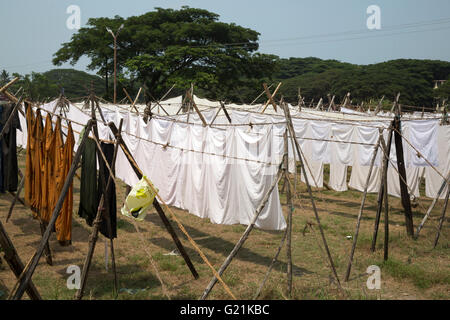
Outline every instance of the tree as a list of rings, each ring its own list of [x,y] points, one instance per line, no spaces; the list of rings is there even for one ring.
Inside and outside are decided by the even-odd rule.
[[[73,65],[84,55],[92,59],[89,68],[107,76],[112,69],[112,40],[105,27],[118,28],[123,22],[124,26],[118,39],[118,57],[120,71],[145,85],[154,96],[159,96],[173,84],[186,89],[193,83],[212,98],[222,98],[231,94],[238,95],[241,86],[269,76],[276,70],[276,56],[257,53],[259,35],[256,31],[233,24],[218,22],[219,16],[206,10],[183,7],[179,10],[157,8],[153,11],[145,14],[124,19],[117,16],[113,19],[104,18],[90,19],[86,28],[82,28],[72,38],[71,42],[65,43],[55,55],[54,64],[70,61]]]
[[[0,75],[0,86],[4,86],[5,85],[11,80],[10,77],[9,73],[5,70],[3,70]]]
[[[81,57],[86,56],[90,59],[90,63],[87,67],[89,70],[96,71],[98,75],[103,76],[105,81],[105,91],[107,97],[109,92],[109,75],[113,73],[113,39],[106,29],[107,27],[116,30],[124,22],[123,18],[117,16],[113,19],[107,18],[92,18],[87,21],[87,26],[80,29],[77,33],[72,36],[71,41],[67,43],[63,43],[61,48],[54,54],[53,65],[60,65],[65,62],[70,62],[71,65],[75,65]],[[118,48],[118,60],[123,62],[126,58],[127,51],[124,46],[125,41],[120,41],[119,37]],[[118,63],[118,70],[120,71],[124,65]]]

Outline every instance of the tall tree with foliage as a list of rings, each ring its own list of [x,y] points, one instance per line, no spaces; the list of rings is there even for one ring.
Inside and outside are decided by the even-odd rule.
[[[71,41],[63,44],[61,49],[55,53],[54,64],[68,62],[75,64],[83,55],[90,58],[89,70],[98,70],[99,74],[107,76],[113,69],[112,61],[113,53],[111,45],[112,37],[106,32],[106,27],[116,30],[123,22],[124,26],[118,39],[118,57],[120,70],[142,83],[151,91],[154,96],[159,96],[173,84],[186,89],[193,83],[211,98],[221,98],[240,95],[239,88],[269,76],[275,71],[277,56],[257,53],[259,33],[253,30],[236,25],[220,22],[217,14],[201,9],[183,7],[179,10],[157,8],[145,14],[124,19],[117,16],[113,19],[104,18],[90,19],[87,27],[81,29],[73,36]]]
[[[79,61],[81,57],[85,56],[89,58],[90,62],[87,68],[92,71],[97,71],[97,74],[103,77],[105,81],[105,90],[107,96],[109,91],[109,76],[113,73],[114,67],[113,60],[114,56],[113,39],[106,29],[109,28],[115,31],[124,22],[123,18],[117,16],[113,19],[107,18],[92,18],[88,20],[87,27],[83,27],[76,33],[72,37],[70,42],[63,43],[61,48],[54,54],[53,65],[62,65],[62,63],[68,62],[73,66]],[[127,59],[129,54],[124,45],[126,42],[124,38],[124,41],[119,41],[118,46],[118,60],[123,62]],[[124,63],[118,64],[119,72],[122,68]]]
[[[4,86],[6,84],[11,80],[10,77],[9,73],[5,70],[1,70],[3,71],[0,74],[0,86]]]

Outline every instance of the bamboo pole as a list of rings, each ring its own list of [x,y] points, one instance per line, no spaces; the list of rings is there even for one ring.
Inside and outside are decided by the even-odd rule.
[[[410,237],[414,236],[413,216],[412,214],[410,198],[408,190],[406,173],[402,141],[402,137],[399,133],[401,132],[401,127],[400,112],[398,107],[397,112],[394,121],[394,138],[396,150],[397,163],[397,167],[399,172],[399,178],[400,188],[401,194],[402,204],[404,208],[405,222],[407,233]],[[396,102],[398,102],[398,94]]]
[[[287,236],[287,275],[288,297],[292,298],[293,279],[292,268],[292,239],[293,217],[294,206],[293,204],[290,184],[288,180],[289,171],[288,160],[288,149],[286,150],[286,167],[285,172],[287,192],[288,215],[288,219],[287,228],[288,229]],[[287,149],[288,145],[287,138],[287,131],[286,134],[286,143],[285,145]]]
[[[448,188],[446,196],[442,210],[442,213],[440,218],[439,225],[435,240],[433,249],[434,248],[437,246],[439,240],[440,234],[443,224],[445,218],[446,212],[447,207],[450,193],[450,188]]]
[[[20,79],[17,77],[15,78],[8,83],[2,87],[0,89],[0,94],[2,93],[6,93],[6,90],[16,82]]]
[[[318,224],[322,239],[330,264],[331,269],[334,276],[337,282],[338,286],[341,290],[343,292],[338,275],[337,274],[335,267],[325,236],[320,220],[318,213],[312,193],[311,187],[309,183],[304,164],[302,159],[301,150],[300,146],[297,140],[298,139],[294,139],[295,133],[292,122],[292,117],[291,119],[289,108],[286,106],[284,106],[284,110],[287,121],[287,126],[290,132],[291,136],[294,140],[299,161],[304,175],[307,188],[316,220]]]
[[[258,299],[265,284],[269,276],[271,271],[272,271],[273,267],[276,262],[281,251],[287,236],[288,229],[287,227],[284,233],[279,246],[276,253],[269,266],[264,278],[261,283],[256,293],[253,298],[253,300],[254,300]]]
[[[443,192],[446,186],[450,180],[450,172],[447,176],[447,177],[443,182],[435,198],[434,198],[432,203],[426,213],[423,219],[418,227],[416,232],[415,239],[418,239],[419,234],[425,223],[429,217],[442,192]],[[450,185],[449,188],[450,190]]]
[[[273,99],[278,92],[279,88],[281,87],[282,83],[280,82],[275,90],[273,94],[271,94],[267,87],[267,84],[264,83],[263,85],[265,90],[265,92],[268,98],[268,100],[264,106],[264,107],[261,113],[264,113],[270,103],[274,106],[275,111],[277,111],[277,107],[276,104]]]
[[[387,170],[385,170],[382,178],[384,190],[384,224],[385,228],[384,253],[384,261],[388,261],[389,236],[389,216],[388,195]],[[383,150],[387,150],[387,146],[385,145],[384,138],[383,140],[382,138],[381,143]]]
[[[24,266],[18,254],[1,221],[0,222],[0,248],[2,248],[4,252],[4,258],[5,260],[16,277],[18,279],[24,270]],[[31,280],[26,287],[26,291],[31,300],[40,300],[42,299],[38,291]]]
[[[193,97],[189,91],[187,92],[188,96],[188,97],[191,101],[194,108],[194,109],[199,116],[202,122],[205,127],[207,126],[206,120],[205,119],[198,108],[195,102],[194,101]]]
[[[13,200],[9,209],[8,214],[6,219],[6,223],[8,222],[11,216],[16,203],[19,200],[20,194],[24,186],[25,181],[25,177],[22,177],[22,178],[18,186],[18,188]]]
[[[124,86],[123,89],[123,90],[130,103],[133,104],[134,101],[132,99],[125,88]]]
[[[384,189],[382,181],[381,182],[379,192],[378,191],[377,209],[374,226],[373,239],[372,237],[371,251],[374,252],[375,250],[377,238],[380,219],[381,215],[383,199],[384,199]],[[389,160],[392,142],[393,128],[392,124],[388,131],[388,135],[387,150],[382,150],[384,156],[383,160],[382,173],[382,178],[386,171],[387,172],[389,164]]]
[[[82,138],[81,142],[78,148],[69,171],[57,202],[52,214],[52,216],[46,229],[43,237],[37,250],[21,274],[16,284],[8,299],[17,300],[21,298],[35,270],[44,250],[45,245],[48,241],[51,232],[59,215],[61,209],[74,176],[78,164],[81,158],[81,156],[88,135],[86,133]],[[85,130],[87,133],[91,130],[93,123],[90,119]]]
[[[15,104],[15,105],[3,127],[0,133],[0,141],[2,140],[5,133],[9,126],[9,125],[14,118],[14,116],[19,106],[22,103],[23,99],[23,95]]]
[[[258,99],[264,95],[265,91],[264,89],[261,94],[250,103],[250,105],[253,105]],[[269,89],[274,85],[272,84],[267,88]]]
[[[106,179],[104,175],[105,170],[105,166],[108,166],[108,169],[110,169],[106,158],[103,152],[99,143],[99,137],[95,111],[95,99],[92,99],[91,102],[91,115],[93,122],[92,130],[94,134],[94,139],[96,143],[97,155],[99,166],[99,176],[105,189],[103,191],[106,200],[108,190],[107,185],[107,181],[110,179]],[[112,265],[112,269],[114,276],[114,284],[115,294],[118,295],[118,284],[116,268],[115,259],[113,238],[112,237],[112,228],[109,213],[110,212],[109,203],[105,200],[105,211],[103,211],[103,215],[106,222],[109,236],[111,255]],[[103,157],[103,161],[99,160],[101,155]],[[102,112],[98,105],[100,114]],[[113,159],[114,163],[115,165],[115,159]]]
[[[167,230],[171,236],[178,250],[185,261],[187,265],[195,279],[198,279],[199,276],[196,270],[184,248],[181,242],[175,232],[167,217],[161,207],[157,199],[155,197],[153,204],[156,210]],[[124,142],[121,135],[118,131],[114,123],[112,121],[108,124],[112,132],[118,141],[120,146],[124,152],[133,170],[140,180],[144,176],[142,171],[135,165],[135,162],[131,155],[128,148]]]
[[[101,196],[96,215],[93,225],[94,227],[92,232],[89,238],[89,245],[88,252],[86,256],[81,275],[80,283],[80,287],[77,291],[75,297],[76,300],[81,300],[84,294],[84,290],[87,282],[87,278],[89,271],[96,244],[98,237],[99,230],[102,217],[103,208],[105,201],[105,191]],[[118,140],[116,140],[113,156],[112,168],[114,169],[119,145]],[[112,181],[112,177],[108,175],[108,180],[105,186],[105,190],[108,190]],[[122,118],[119,127],[119,132],[121,132],[123,122]],[[117,289],[116,292],[117,295]]]
[[[238,252],[240,250],[247,239],[250,233],[253,229],[258,218],[265,206],[269,200],[273,190],[277,185],[283,174],[284,170],[282,170],[282,163],[281,163],[276,177],[269,188],[260,204],[257,209],[250,223],[241,237],[234,247],[233,249],[222,265],[218,272],[219,276],[223,276],[222,275]],[[211,291],[218,280],[214,275],[212,279],[206,288],[200,300],[205,300],[208,296]]]
[[[353,242],[349,258],[349,260],[344,280],[346,283],[349,279],[350,274],[355,250],[359,233],[360,225],[364,208],[366,198],[371,176],[375,161],[378,151],[382,137],[382,131],[380,128],[379,133],[379,138],[377,144],[374,149],[372,159],[371,159],[369,171],[367,176],[365,185],[362,199],[358,215],[355,232],[353,239]]]

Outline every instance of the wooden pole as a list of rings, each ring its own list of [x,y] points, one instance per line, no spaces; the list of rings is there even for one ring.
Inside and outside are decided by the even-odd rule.
[[[61,209],[74,176],[78,164],[81,158],[82,151],[83,151],[88,134],[85,134],[82,138],[81,142],[73,159],[71,167],[69,171],[57,202],[52,214],[52,216],[46,229],[43,237],[37,250],[21,274],[14,288],[9,297],[9,299],[17,300],[21,298],[35,270],[44,250],[45,245],[48,241],[51,232],[59,215]],[[89,132],[92,127],[92,120],[89,120],[85,132]]]
[[[178,250],[185,261],[187,265],[195,279],[198,279],[199,276],[197,272],[176,233],[165,214],[160,205],[157,199],[155,197],[153,204],[164,225],[171,236]],[[114,123],[110,122],[108,125],[113,133],[128,159],[130,164],[138,178],[138,179],[142,179],[143,175],[142,171],[136,166],[134,161],[128,148],[123,140],[121,135],[118,131]]]
[[[349,260],[344,280],[346,283],[349,279],[350,274],[355,250],[359,233],[360,225],[364,208],[366,198],[372,172],[380,144],[382,137],[382,131],[380,128],[379,133],[379,138],[377,143],[374,149],[373,154],[370,165],[369,171],[367,176],[360,208],[358,215],[355,233],[353,238],[353,242],[349,258]]]
[[[11,86],[20,79],[17,77],[15,78],[8,83],[2,87],[0,89],[0,94],[3,93],[5,93],[7,89]]]
[[[125,88],[123,88],[123,90],[130,103],[133,104],[134,102],[130,96]]]
[[[408,190],[406,173],[402,141],[402,138],[399,132],[401,132],[401,125],[399,109],[397,109],[397,114],[394,120],[394,138],[396,150],[397,164],[398,169],[399,173],[399,179],[400,187],[402,202],[405,212],[405,221],[407,233],[410,237],[414,237],[413,214],[412,216],[410,197]]]
[[[231,252],[222,265],[218,272],[219,276],[222,276],[223,272],[227,269],[231,262],[243,245],[247,239],[250,233],[254,227],[257,220],[262,211],[270,198],[271,193],[277,185],[284,172],[282,169],[282,163],[281,163],[276,177],[272,183],[270,187],[266,193],[262,201],[258,207],[250,223],[247,227],[245,231]],[[218,280],[214,275],[204,292],[200,300],[205,300]]]
[[[288,149],[289,145],[288,140],[288,130],[286,129],[284,136],[284,168],[285,184],[287,192],[286,196],[287,198],[288,209],[287,230],[287,263],[287,279],[288,297],[291,298],[292,294],[292,244],[291,246],[292,240],[292,215],[294,207],[292,201],[291,191],[289,181],[286,181],[290,178],[288,177],[289,173],[289,166]]]
[[[264,83],[263,85],[265,90],[265,92],[268,98],[268,100],[264,106],[264,107],[261,113],[264,113],[269,104],[271,103],[276,111],[277,111],[277,107],[275,101],[273,100],[275,96],[278,92],[279,88],[281,87],[282,83],[280,82],[275,90],[273,94],[272,95],[267,87],[267,84]]]
[[[418,239],[419,234],[425,223],[429,217],[442,192],[443,192],[445,188],[448,184],[448,181],[450,181],[450,172],[447,176],[446,180],[444,180],[436,196],[433,200],[433,201],[419,226],[418,227],[416,232],[415,239]],[[450,190],[450,185],[449,188]]]
[[[435,240],[433,249],[434,248],[437,246],[439,239],[441,230],[445,219],[446,211],[448,203],[450,192],[450,188],[448,188],[445,200],[443,205],[442,212],[439,223],[439,225]]]
[[[19,256],[1,221],[0,222],[0,246],[4,252],[4,258],[13,272],[17,279],[22,273],[24,269],[24,265]],[[41,296],[31,280],[26,287],[26,291],[31,300],[41,300]]]
[[[189,91],[187,92],[188,96],[192,103],[192,105],[194,108],[196,112],[199,116],[200,119],[205,127],[207,126],[206,120],[205,119],[198,108],[195,102],[194,101],[193,97]]]
[[[250,103],[250,105],[252,105],[261,97],[265,94],[265,90],[263,90],[261,94]],[[269,89],[274,85],[272,84],[267,88]]]
[[[22,96],[16,104],[15,102],[15,105],[7,120],[3,126],[3,127],[0,133],[0,141],[2,140],[5,133],[10,124],[13,119],[16,112],[19,106],[22,102],[23,101],[23,97]]]
[[[18,186],[18,189],[16,193],[9,209],[8,214],[6,220],[6,222],[8,222],[11,216],[16,203],[19,200],[20,194],[24,186],[25,181],[25,177],[22,177],[22,178]]]
[[[76,301],[82,299],[87,281],[87,278],[95,248],[98,237],[99,230],[102,217],[103,208],[105,201],[105,192],[103,192],[100,199],[95,219],[93,225],[93,230],[89,238],[89,245],[88,252],[86,256],[81,275],[80,286],[76,293],[75,297]],[[119,145],[118,140],[116,140],[113,156],[112,169],[114,169]],[[105,190],[108,190],[112,182],[112,178],[110,175],[106,184]],[[121,132],[123,120],[122,118],[119,127],[119,132]],[[117,289],[116,292],[117,295]]]
[[[94,135],[96,141],[97,157],[99,165],[99,176],[105,189],[103,191],[104,196],[106,200],[108,190],[107,188],[107,181],[110,179],[106,179],[104,174],[105,170],[105,166],[107,165],[106,159],[100,146],[98,143],[99,137],[95,109],[95,99],[92,95],[91,106],[91,115],[93,122],[92,131]],[[118,295],[118,284],[116,268],[115,259],[113,238],[112,237],[112,228],[109,214],[110,212],[109,203],[105,200],[105,210],[101,212],[103,212],[103,217],[107,225],[108,233],[110,242],[110,246],[112,263],[112,269],[114,276],[114,284],[115,294]],[[101,161],[101,157],[102,155],[105,161]],[[101,112],[100,107],[98,112]],[[115,159],[113,159],[114,163],[115,165]]]
[[[277,251],[269,266],[264,278],[259,287],[254,297],[253,296],[253,300],[255,300],[259,297],[262,290],[268,278],[271,271],[272,271],[273,267],[276,262],[284,244],[285,240],[287,236],[288,228],[286,228]]]
[[[378,191],[377,210],[375,220],[374,229],[371,247],[371,251],[374,252],[375,250],[377,238],[380,219],[381,215],[383,199],[384,199],[384,190],[383,183],[381,180],[380,186],[379,193]],[[383,156],[382,176],[383,178],[385,171],[388,171],[390,153],[392,142],[393,129],[392,124],[388,131],[388,135],[387,150],[382,149],[384,157]]]
[[[388,170],[385,170],[382,178],[383,182],[384,192],[384,213],[385,217],[384,218],[385,230],[384,251],[384,261],[388,261],[389,236],[389,216],[388,195],[388,191],[387,174]],[[385,144],[384,140],[385,139],[381,140],[382,148],[387,151],[387,147]]]
[[[139,111],[136,106],[135,106],[138,100],[142,90],[142,88],[141,86],[137,94],[135,99],[132,104],[131,109],[133,109],[134,108],[137,112],[139,115]]]
[[[339,278],[336,271],[335,267],[325,236],[320,220],[317,209],[315,203],[310,184],[309,184],[307,175],[303,160],[302,159],[302,154],[300,146],[298,142],[295,138],[295,131],[292,122],[292,118],[291,118],[289,109],[287,106],[283,106],[284,108],[285,116],[287,120],[287,126],[289,130],[291,136],[294,140],[298,157],[304,177],[305,177],[305,181],[312,206],[315,216],[316,220],[318,224],[322,239],[330,264],[331,269],[334,276],[340,289],[342,290]]]

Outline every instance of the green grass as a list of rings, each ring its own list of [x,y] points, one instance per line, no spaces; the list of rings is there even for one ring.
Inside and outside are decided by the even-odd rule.
[[[411,281],[418,288],[423,289],[427,289],[437,284],[450,284],[450,274],[443,274],[425,270],[415,264],[411,264],[403,263],[399,261],[393,259],[389,259],[381,264],[382,270],[386,272],[393,277],[399,279],[407,279]]]

